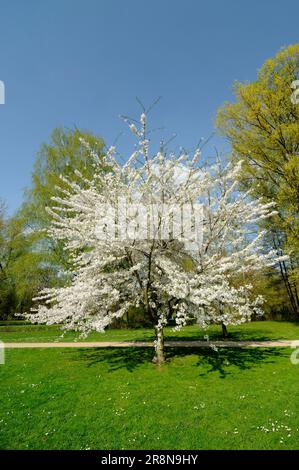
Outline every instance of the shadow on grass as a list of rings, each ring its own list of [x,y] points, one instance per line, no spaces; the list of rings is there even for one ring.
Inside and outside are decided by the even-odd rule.
[[[232,366],[236,367],[240,370],[246,370],[257,366],[262,363],[270,364],[275,362],[276,358],[283,355],[283,350],[281,349],[247,348],[221,348],[217,351],[207,349],[197,352],[198,356],[198,361],[197,365],[204,365],[207,370],[199,375],[203,376],[207,374],[207,373],[218,372],[221,378],[224,378],[231,373],[230,369]]]
[[[247,328],[244,325],[240,327],[228,327],[229,336],[225,339],[222,335],[221,328],[210,330],[209,327],[206,331],[201,329],[190,331],[173,332],[169,329],[165,330],[165,341],[176,341],[180,340],[185,341],[202,341],[205,339],[205,335],[208,335],[211,341],[221,340],[232,341],[276,341],[284,339],[287,339],[284,334],[279,331],[275,332],[271,327],[268,331],[261,321],[261,326],[259,329]],[[133,339],[135,342],[147,340],[154,340],[154,335],[147,334],[146,338],[142,334]],[[299,335],[299,323],[293,323],[293,328],[298,327],[298,337]]]
[[[165,335],[165,341],[177,341],[179,340],[194,341],[204,340],[204,335],[208,335],[210,340],[213,341],[219,340],[221,341],[225,340],[226,341],[276,341],[284,339],[284,335],[279,333],[275,334],[271,331],[267,332],[265,329],[255,330],[251,330],[239,329],[234,331],[229,331],[229,334],[227,338],[223,337],[220,330],[218,331],[209,331],[205,332],[199,331],[197,335],[197,333],[189,334],[188,333],[180,335],[178,334],[171,334],[171,331]],[[298,329],[298,336],[299,334],[299,327]]]
[[[178,358],[182,358],[193,355],[197,357],[197,362],[192,366],[201,368],[200,376],[204,376],[210,373],[219,373],[220,377],[224,378],[231,373],[230,367],[235,366],[240,370],[244,370],[252,368],[262,363],[274,363],[276,359],[284,354],[283,349],[273,348],[219,348],[217,352],[209,348],[166,348],[167,363],[170,364],[173,359]],[[79,355],[76,355],[76,360],[85,362],[88,368],[101,362],[107,364],[109,372],[125,369],[131,372],[146,363],[151,363],[153,356],[153,348],[148,348],[131,347],[129,348],[112,348],[82,349],[78,350]]]

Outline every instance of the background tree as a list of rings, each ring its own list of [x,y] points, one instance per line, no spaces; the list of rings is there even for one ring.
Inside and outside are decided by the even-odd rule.
[[[90,133],[78,130],[54,129],[50,143],[42,145],[37,157],[32,175],[32,186],[26,190],[24,203],[14,216],[9,218],[5,217],[4,204],[1,204],[0,213],[0,318],[4,319],[9,318],[16,312],[29,311],[32,305],[32,299],[42,288],[62,285],[68,278],[67,270],[69,266],[69,261],[66,256],[61,241],[52,240],[47,237],[45,231],[49,224],[49,215],[45,207],[51,207],[52,202],[51,198],[55,193],[57,184],[63,186],[60,176],[67,177],[73,181],[77,179],[74,170],[80,170],[81,174],[90,178],[94,170],[94,162],[91,155],[95,151],[100,157],[103,153],[104,144],[102,139],[94,136]]]
[[[26,311],[32,304],[32,298],[39,290],[45,286],[50,286],[59,285],[59,278],[55,269],[46,259],[45,254],[33,249],[38,236],[33,232],[24,232],[23,220],[16,217],[9,218],[2,224],[1,243],[0,301],[0,318],[5,319],[12,318],[14,313]]]
[[[14,301],[13,289],[12,289],[7,277],[6,272],[7,246],[7,239],[6,226],[7,222],[5,216],[5,205],[4,201],[0,200],[0,318],[2,318],[3,312],[7,310],[7,306],[15,302]]]
[[[237,82],[235,86],[236,103],[226,103],[218,112],[216,124],[223,134],[227,136],[232,147],[232,158],[234,162],[244,161],[240,178],[245,189],[251,188],[253,197],[260,198],[264,201],[275,200],[278,215],[265,224],[269,231],[267,243],[279,253],[287,253],[290,258],[289,262],[285,261],[280,263],[280,271],[288,296],[293,313],[299,316],[298,281],[299,237],[299,220],[298,216],[299,202],[299,105],[294,104],[291,98],[292,89],[291,84],[298,77],[299,69],[299,43],[288,47],[278,53],[274,58],[267,60],[258,73],[256,81],[244,84]]]
[[[68,268],[68,261],[65,256],[63,245],[60,241],[51,240],[45,237],[45,231],[49,225],[50,218],[46,207],[51,207],[53,203],[51,198],[56,194],[58,185],[64,187],[61,176],[75,181],[79,181],[74,170],[78,170],[85,178],[91,178],[94,170],[94,161],[92,157],[93,152],[101,158],[104,153],[104,143],[103,139],[95,136],[91,133],[82,131],[78,129],[70,130],[63,128],[58,128],[53,130],[51,137],[50,143],[44,143],[39,150],[34,166],[32,174],[32,186],[25,191],[25,200],[19,213],[18,216],[23,219],[25,229],[30,229],[39,234],[38,242],[40,251],[44,250],[48,262],[50,257],[53,263],[64,268]],[[101,170],[106,171],[103,164]]]

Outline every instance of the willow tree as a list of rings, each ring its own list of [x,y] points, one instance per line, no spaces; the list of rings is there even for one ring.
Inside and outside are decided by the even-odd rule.
[[[41,263],[50,267],[57,272],[56,281],[62,282],[63,276],[69,266],[70,261],[63,248],[63,243],[59,240],[47,238],[46,231],[50,224],[50,217],[46,209],[53,204],[52,198],[56,193],[56,185],[64,186],[61,176],[79,182],[73,170],[77,170],[86,177],[91,177],[94,170],[94,163],[90,154],[90,150],[96,151],[100,159],[104,152],[104,143],[103,139],[94,135],[90,132],[77,129],[55,128],[52,133],[49,142],[42,144],[37,154],[32,172],[31,185],[25,191],[24,201],[17,215],[18,220],[23,224],[23,231],[29,235],[31,240],[31,251],[39,254]],[[82,139],[89,144],[89,150],[82,143]],[[104,165],[98,164],[102,171],[106,171]]]
[[[62,242],[47,237],[45,230],[49,227],[50,221],[49,215],[46,210],[53,202],[51,198],[55,193],[55,187],[58,183],[63,186],[60,175],[76,181],[74,169],[78,169],[85,177],[90,177],[94,169],[94,163],[89,151],[82,143],[80,139],[84,138],[92,150],[102,156],[104,145],[103,140],[89,133],[78,130],[54,129],[50,142],[42,145],[36,159],[33,170],[31,187],[26,190],[24,203],[14,216],[6,217],[0,202],[0,316],[4,319],[16,312],[27,311],[32,305],[32,298],[44,287],[51,287],[63,284],[68,277],[66,271],[71,261],[65,255]],[[105,171],[103,165],[101,170]]]

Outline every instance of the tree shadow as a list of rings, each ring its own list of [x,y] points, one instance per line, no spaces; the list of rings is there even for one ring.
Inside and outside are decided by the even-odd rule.
[[[102,362],[107,364],[109,373],[120,369],[125,369],[132,372],[144,363],[151,363],[154,351],[152,347],[110,347],[108,348],[87,348],[78,350],[79,354],[78,360],[83,361],[89,368]]]
[[[218,352],[210,348],[180,348],[166,347],[166,354],[167,360],[166,364],[177,358],[182,358],[192,355],[197,357],[197,361],[192,365],[201,369],[200,376],[205,376],[211,373],[218,373],[220,378],[224,378],[233,372],[233,367],[237,367],[240,370],[252,369],[262,363],[274,363],[276,359],[284,354],[282,348],[218,348]],[[151,363],[154,353],[153,348],[147,347],[139,347],[117,348],[109,347],[111,348],[94,348],[78,349],[76,354],[73,359],[85,363],[88,368],[101,363],[107,364],[109,373],[122,369],[132,372],[145,363]],[[153,364],[153,367],[160,367]]]
[[[229,348],[220,348],[216,351],[206,348],[199,352],[197,366],[203,366],[207,370],[199,375],[203,376],[209,373],[218,372],[220,377],[224,378],[232,373],[232,367],[236,367],[240,370],[245,370],[253,368],[262,363],[267,364],[275,363],[276,358],[283,355],[282,349],[274,348]]]
[[[239,329],[241,330],[231,331],[229,329],[228,337],[224,338],[220,330],[218,331],[209,331],[205,332],[199,331],[197,335],[197,333],[187,334],[189,333],[179,335],[177,334],[171,334],[171,332],[167,332],[165,336],[165,341],[200,341],[204,340],[205,335],[208,335],[210,341],[272,341],[278,341],[284,339],[282,335],[275,335],[270,330],[268,334],[265,329],[255,330],[243,330]],[[298,337],[299,335],[299,327],[298,329]],[[138,341],[137,339],[134,341]]]

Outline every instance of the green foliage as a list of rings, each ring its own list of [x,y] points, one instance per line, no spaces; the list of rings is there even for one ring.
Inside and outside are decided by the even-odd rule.
[[[55,129],[52,134],[50,143],[42,145],[36,159],[32,175],[32,186],[25,193],[25,201],[20,211],[20,215],[24,220],[24,225],[39,233],[40,247],[45,251],[52,262],[61,267],[65,268],[69,268],[69,261],[64,250],[61,242],[54,242],[46,237],[44,231],[49,226],[50,218],[46,208],[56,204],[50,199],[56,195],[60,194],[58,188],[68,188],[66,183],[62,181],[61,177],[77,181],[77,177],[74,171],[79,171],[82,175],[88,179],[93,175],[95,162],[90,154],[93,152],[99,157],[99,165],[103,155],[104,143],[102,139],[95,136],[88,132],[84,132],[77,129],[73,131],[65,129]],[[103,171],[106,171],[105,165],[103,163]]]
[[[55,129],[52,134],[50,143],[42,145],[37,157],[32,174],[32,186],[26,190],[24,203],[15,216],[5,221],[4,212],[4,205],[0,204],[0,319],[10,318],[14,313],[28,311],[32,306],[32,300],[42,288],[62,284],[68,279],[69,260],[60,242],[53,242],[48,239],[45,231],[49,225],[50,217],[46,209],[53,204],[52,197],[58,193],[57,187],[66,187],[60,176],[76,181],[75,169],[88,178],[93,174],[95,161],[90,157],[90,150],[99,155],[99,165],[103,155],[104,143],[102,139],[96,137],[89,133],[78,130]],[[82,139],[86,142],[90,149],[88,150]],[[106,171],[104,164],[102,171]]]
[[[32,175],[32,186],[25,192],[25,201],[23,209],[29,222],[39,227],[48,225],[49,221],[49,216],[45,208],[52,205],[51,197],[57,194],[57,187],[65,187],[65,185],[61,180],[60,175],[72,180],[76,180],[75,170],[80,171],[87,179],[93,175],[95,162],[90,155],[90,150],[96,153],[99,157],[103,156],[104,143],[102,139],[95,136],[90,133],[76,129],[72,131],[62,128],[57,128],[52,132],[50,144],[42,144],[36,160]],[[82,141],[88,143],[89,149],[87,147]]]
[[[57,272],[51,264],[46,262],[46,258],[43,253],[33,249],[38,236],[35,232],[25,231],[23,218],[16,217],[6,220],[2,219],[1,230],[1,261],[0,284],[0,316],[2,319],[10,317],[17,312],[22,312],[31,306],[33,298],[44,285],[52,285],[57,283]]]
[[[241,181],[244,189],[251,189],[253,197],[261,198],[266,202],[271,200],[275,202],[278,214],[265,224],[271,232],[269,242],[276,250],[282,250],[290,256],[286,281],[291,285],[292,294],[296,305],[296,281],[298,281],[299,238],[299,105],[293,104],[291,100],[292,89],[291,85],[294,80],[299,77],[299,43],[288,47],[277,54],[274,58],[267,60],[258,73],[256,81],[249,83],[235,83],[236,103],[226,103],[218,112],[216,124],[223,134],[227,136],[232,146],[232,157],[234,161],[243,160],[243,170]]]

